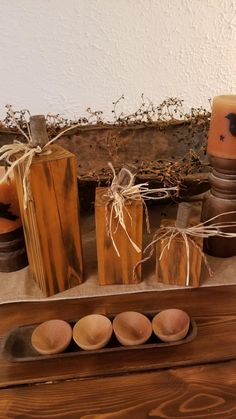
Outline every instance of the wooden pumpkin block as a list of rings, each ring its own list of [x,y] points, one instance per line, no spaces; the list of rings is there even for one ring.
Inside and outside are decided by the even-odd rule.
[[[79,220],[79,209],[77,180],[76,157],[68,151],[57,145],[51,145],[51,154],[35,156],[30,169],[29,179],[31,195],[26,210],[23,205],[23,186],[24,162],[14,168],[17,188],[29,262],[33,276],[46,296],[49,296],[75,286],[82,282],[82,271],[83,273],[81,238]]]
[[[165,248],[164,253],[163,250],[168,242],[170,237],[164,238],[157,243],[156,248],[156,276],[158,281],[167,284],[186,286],[187,270],[187,251],[185,242],[182,236],[180,234],[173,239],[172,240],[170,246]],[[188,238],[189,250],[190,283],[188,284],[193,287],[198,287],[200,284],[200,280],[202,260],[201,254],[197,247],[199,247],[202,251],[203,243],[203,238],[190,237],[195,243],[195,245]],[[174,221],[169,219],[163,221],[162,226],[174,226]],[[159,261],[161,253],[163,255]]]
[[[137,262],[141,260],[142,256],[142,252],[139,253],[135,250],[123,229],[120,225],[117,226],[117,220],[113,216],[112,223],[113,238],[120,253],[120,257],[117,255],[111,239],[107,232],[106,225],[108,216],[109,220],[111,207],[109,203],[107,214],[106,211],[106,204],[109,198],[105,196],[108,188],[96,188],[96,194],[95,209],[96,231],[97,250],[99,283],[102,285],[113,284],[129,284],[141,281],[141,266],[138,267],[136,273],[136,282],[133,278],[133,269]],[[143,210],[142,201],[141,200],[131,201],[125,203],[124,218],[128,233],[137,246],[142,249]]]

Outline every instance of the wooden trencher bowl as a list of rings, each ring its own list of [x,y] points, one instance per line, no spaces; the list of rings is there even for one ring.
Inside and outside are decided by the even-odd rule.
[[[0,184],[0,272],[12,272],[24,268],[28,263],[25,246],[24,236],[22,226],[15,182],[14,178],[8,176],[5,181]],[[3,167],[0,167],[0,175],[1,179],[5,175],[5,171]]]

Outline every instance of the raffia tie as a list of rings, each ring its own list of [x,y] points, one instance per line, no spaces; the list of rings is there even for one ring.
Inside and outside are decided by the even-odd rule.
[[[210,276],[213,277],[213,272],[208,262],[205,254],[199,245],[194,241],[194,237],[205,238],[219,236],[217,237],[236,238],[236,233],[221,231],[224,229],[235,227],[236,229],[236,221],[217,222],[213,223],[211,222],[221,217],[236,213],[236,211],[222,213],[204,222],[191,227],[184,228],[180,228],[176,226],[166,226],[160,227],[154,235],[152,242],[147,245],[143,252],[143,255],[147,255],[135,265],[133,272],[133,278],[135,281],[136,275],[136,270],[138,266],[151,258],[154,252],[157,243],[161,240],[167,240],[167,242],[163,248],[159,258],[161,260],[165,251],[170,249],[172,241],[175,237],[180,236],[183,238],[186,248],[186,257],[187,261],[186,270],[186,286],[189,286],[190,280],[190,247],[189,243],[190,241],[200,254],[204,261]]]
[[[10,165],[5,174],[1,179],[0,182],[1,183],[5,182],[14,168],[24,161],[26,162],[24,169],[23,182],[23,189],[24,209],[26,209],[27,205],[30,195],[30,191],[28,179],[29,172],[34,156],[41,154],[46,154],[50,153],[50,150],[45,151],[39,146],[33,147],[26,143],[22,143],[19,141],[15,141],[9,145],[5,145],[0,148],[0,161],[4,160]],[[21,156],[12,161],[11,160],[12,157],[19,154]]]
[[[138,254],[142,251],[137,244],[133,241],[128,232],[126,223],[125,222],[125,213],[127,214],[132,226],[132,218],[130,213],[125,205],[127,203],[131,204],[135,201],[141,200],[145,210],[147,230],[150,232],[150,226],[148,212],[145,200],[159,200],[170,196],[170,192],[179,190],[177,187],[149,189],[147,182],[134,185],[135,179],[135,174],[132,174],[131,171],[125,168],[120,169],[125,172],[128,180],[125,185],[119,184],[119,179],[115,172],[113,165],[109,162],[108,164],[113,173],[113,178],[112,183],[107,193],[104,195],[109,197],[105,207],[106,219],[106,225],[107,235],[110,237],[118,257],[121,257],[115,241],[114,236],[120,224],[123,229],[129,241]],[[114,232],[112,228],[112,222],[114,218],[116,221],[116,226]],[[160,196],[153,196],[150,194],[157,194]]]
[[[24,168],[23,181],[23,201],[24,209],[26,209],[28,202],[30,198],[30,193],[29,174],[31,165],[33,160],[35,156],[40,155],[46,155],[51,153],[51,150],[47,148],[47,147],[61,137],[64,134],[68,131],[80,125],[78,124],[66,129],[61,132],[55,137],[49,141],[42,147],[38,145],[32,145],[32,140],[28,124],[27,125],[29,136],[21,129],[17,123],[16,124],[17,128],[26,139],[27,141],[25,144],[17,140],[13,141],[13,143],[8,145],[3,145],[0,149],[0,161],[5,160],[9,166],[4,176],[0,180],[0,184],[6,181],[9,176],[15,167],[19,165],[20,163],[25,162]]]

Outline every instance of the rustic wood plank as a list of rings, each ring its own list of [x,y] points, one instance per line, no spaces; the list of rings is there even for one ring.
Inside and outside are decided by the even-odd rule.
[[[127,351],[116,359],[111,355],[105,358],[97,355],[89,354],[82,362],[71,358],[58,363],[58,360],[47,360],[39,362],[17,363],[9,362],[0,354],[0,387],[15,385],[22,383],[30,383],[81,377],[97,376],[101,374],[111,374],[124,373],[128,371],[147,370],[157,369],[164,366],[168,367],[174,355],[175,365],[184,364],[194,364],[211,362],[230,359],[236,359],[236,309],[235,305],[236,291],[236,286],[220,286],[155,292],[150,292],[122,295],[75,299],[66,300],[6,304],[0,306],[0,335],[2,340],[9,330],[19,325],[36,323],[55,318],[61,318],[65,320],[77,319],[84,315],[95,312],[115,314],[127,310],[138,310],[143,312],[153,310],[157,310],[173,307],[185,310],[196,320],[198,328],[198,335],[193,341],[171,352],[170,348],[164,352],[148,351],[129,352],[127,356]]]
[[[176,138],[176,128],[181,136],[186,135],[187,130],[184,124],[177,127],[170,127],[161,132],[158,126],[154,126],[150,127],[146,126],[140,127],[138,129],[130,127],[120,127],[100,128],[99,131],[79,131],[75,134],[71,136],[69,142],[66,137],[60,139],[60,144],[67,147],[72,152],[79,152],[79,172],[81,175],[107,168],[107,164],[110,160],[114,166],[120,166],[134,163],[138,164],[146,160],[154,160],[164,158],[169,158],[173,153],[175,157],[186,154],[187,148],[184,142],[178,142]]]
[[[82,381],[67,381],[58,383],[9,388],[0,391],[0,417],[12,419],[18,417],[30,418],[34,417],[47,418],[106,419],[145,419],[150,417],[170,419],[174,418],[212,419],[217,418],[232,419],[236,418],[236,361],[208,366],[192,367],[164,371],[136,374]]]
[[[136,280],[133,279],[133,267],[142,259],[142,252],[138,253],[133,247],[124,230],[119,224],[117,229],[117,220],[113,214],[111,227],[115,243],[120,254],[120,258],[117,254],[112,242],[111,238],[107,233],[107,223],[109,223],[111,212],[111,204],[106,208],[108,200],[106,196],[107,188],[96,188],[95,212],[96,230],[97,255],[98,261],[98,276],[100,285],[117,284],[127,284],[141,282],[141,265],[137,271]],[[129,235],[136,245],[142,250],[143,211],[143,205],[141,200],[137,200],[125,204],[124,211],[124,220]]]
[[[81,356],[75,357],[46,359],[24,362],[13,362],[7,361],[2,355],[2,360],[5,365],[4,370],[2,367],[0,387],[8,386],[14,384],[32,383],[73,378],[81,378],[96,377],[102,375],[114,375],[137,371],[144,371],[190,365],[194,365],[236,359],[235,346],[236,348],[236,316],[216,318],[212,316],[207,319],[203,319],[200,317],[195,317],[198,329],[197,337],[192,341],[185,344],[173,347],[157,348],[152,347],[147,350],[140,349],[115,352],[95,353],[89,352]],[[219,334],[224,343],[224,349],[218,345],[219,339]],[[229,340],[229,335],[232,336]]]
[[[107,164],[110,160],[114,166],[122,166],[126,164],[135,164],[136,168],[145,161],[155,161],[158,159],[166,159],[183,157],[191,148],[199,151],[201,156],[204,157],[203,152],[204,145],[206,142],[206,124],[204,120],[201,122],[172,120],[168,125],[166,122],[124,126],[114,125],[108,124],[84,126],[71,130],[68,134],[60,138],[57,143],[64,147],[77,156],[78,160],[78,176],[81,177],[87,175],[88,180],[97,180],[93,173],[108,167]],[[10,143],[15,139],[23,139],[16,131],[2,129],[0,132],[0,146],[4,144]],[[152,178],[153,173],[149,173]]]
[[[173,121],[169,124],[152,123],[129,126],[123,126],[107,124],[82,126],[72,130],[66,135],[59,139],[57,143],[77,156],[77,172],[79,185],[81,210],[85,213],[92,210],[94,206],[96,186],[106,186],[111,177],[108,171],[104,172],[108,167],[108,161],[112,162],[115,167],[120,168],[127,164],[135,167],[137,172],[146,164],[160,160],[166,161],[182,159],[187,152],[191,149],[197,150],[200,154],[203,161],[207,161],[203,151],[206,140],[206,121]],[[191,173],[187,170],[180,193],[180,197],[202,193],[209,189],[208,174],[204,171],[200,174],[198,168]],[[137,182],[150,181],[152,187],[159,187],[163,184],[161,178],[155,170],[143,170],[137,178]],[[17,139],[22,141],[22,136],[14,130],[0,129],[0,145],[8,144]]]

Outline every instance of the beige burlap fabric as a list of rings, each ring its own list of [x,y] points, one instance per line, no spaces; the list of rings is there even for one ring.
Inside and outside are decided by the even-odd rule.
[[[115,285],[99,286],[97,278],[96,243],[95,238],[95,226],[94,215],[81,218],[85,270],[85,283],[49,298],[55,299],[82,298],[90,296],[109,295],[128,293],[133,293],[146,291],[147,292],[155,290],[160,291],[167,288],[175,288],[175,286],[167,286],[156,282],[155,275],[155,262],[153,259],[144,264],[143,269],[143,279],[141,283],[136,285]],[[11,273],[0,273],[0,304],[14,301],[39,300],[45,299],[43,294],[31,277],[28,267],[17,272]],[[201,281],[201,286],[209,286],[231,284],[236,283],[236,256],[225,259],[207,257],[214,274],[212,279],[206,269],[203,269]],[[169,216],[175,217],[176,209],[169,206],[153,208],[150,214],[150,220],[153,231],[159,224],[161,211],[164,211]],[[144,246],[151,240],[152,235],[144,234]],[[199,206],[196,206],[196,212],[199,211]]]

